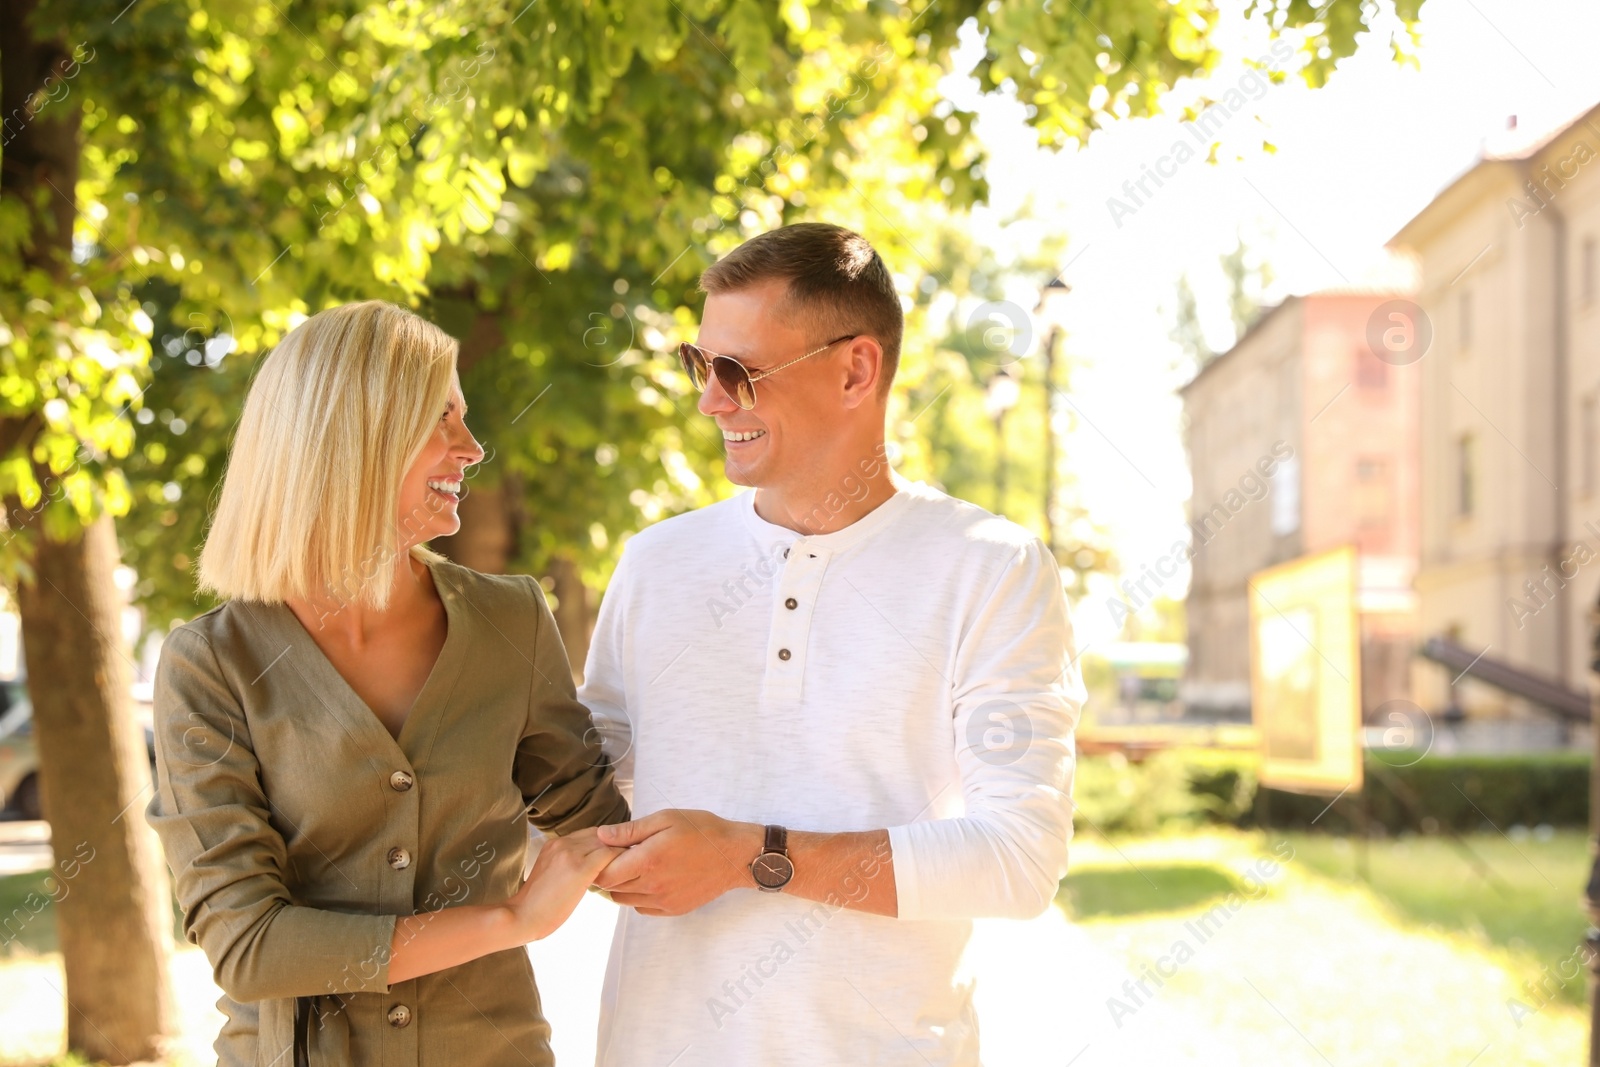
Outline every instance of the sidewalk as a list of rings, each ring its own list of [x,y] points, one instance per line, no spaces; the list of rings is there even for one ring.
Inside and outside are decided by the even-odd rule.
[[[972,961],[981,977],[977,998],[983,1035],[985,1067],[1213,1067],[1240,1067],[1240,1060],[1222,1047],[1218,1036],[1157,1002],[1141,1012],[1136,1024],[1116,1031],[1103,1007],[1106,998],[1127,976],[1118,964],[1054,910],[1027,923],[980,922]],[[547,1017],[551,1020],[556,1061],[563,1067],[587,1067],[593,1063],[598,1002],[617,907],[590,894],[562,930],[530,949]],[[0,962],[0,1064],[45,1060],[56,1053],[64,1022],[60,957]],[[171,1062],[182,1067],[215,1063],[209,1047],[223,1019],[213,1006],[219,995],[202,952],[180,945],[171,965],[184,1034]]]
[[[6,820],[0,822],[0,877],[45,869],[53,863],[49,840],[49,826],[45,821]]]
[[[1399,920],[1359,888],[1339,886],[1292,867],[1265,898],[1250,902],[1202,941],[1194,933],[1197,911],[1145,914],[1073,925],[1058,908],[1030,922],[980,921],[969,960],[979,979],[977,998],[986,1067],[1468,1067],[1528,1067],[1580,1062],[1586,1043],[1586,1018],[1581,1009],[1531,998],[1497,956],[1463,935],[1429,930]],[[530,948],[560,1067],[588,1067],[593,1061],[598,1003],[617,908],[590,894],[562,930]],[[0,962],[0,1064],[48,1059],[58,1047],[64,1018],[59,956]],[[206,959],[197,949],[180,945],[172,966],[184,1033],[179,1066],[215,1063],[208,1050],[221,1021]],[[1123,983],[1146,979],[1181,939],[1198,947],[1151,997],[1133,998]],[[1113,1001],[1138,1007],[1114,1018]],[[1145,859],[1129,844],[1135,863]]]
[[[1241,1060],[1225,1046],[1222,1037],[1197,1021],[1156,1002],[1140,1012],[1137,1021],[1117,1030],[1105,1008],[1106,999],[1131,975],[1054,907],[1042,917],[1027,922],[979,921],[970,959],[979,979],[977,995],[985,1067],[1241,1067]],[[591,893],[557,934],[529,948],[547,1016],[551,1021],[556,1062],[562,1065],[592,1065],[599,998],[617,907]]]

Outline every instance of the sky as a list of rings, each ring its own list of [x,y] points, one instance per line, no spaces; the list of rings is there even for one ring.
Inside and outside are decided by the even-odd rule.
[[[979,234],[999,248],[1026,246],[1029,236],[1001,223],[1030,203],[1035,226],[1070,236],[1062,276],[1073,291],[1063,302],[1067,353],[1074,359],[1064,453],[1090,513],[1109,533],[1124,573],[1134,575],[1186,536],[1184,507],[1190,491],[1176,389],[1189,374],[1169,334],[1178,281],[1187,274],[1196,290],[1210,345],[1221,351],[1233,341],[1218,258],[1240,240],[1269,264],[1275,279],[1266,302],[1334,287],[1383,285],[1407,279],[1409,267],[1384,249],[1393,234],[1487,150],[1502,151],[1564,124],[1600,100],[1600,64],[1594,63],[1592,42],[1600,35],[1600,4],[1570,0],[1427,0],[1422,10],[1420,69],[1401,67],[1390,58],[1386,34],[1346,61],[1323,88],[1311,91],[1296,77],[1266,88],[1246,77],[1242,60],[1270,55],[1259,31],[1229,19],[1218,33],[1224,61],[1210,77],[1210,96],[1239,86],[1249,106],[1225,119],[1217,165],[1204,162],[1205,149],[1181,164],[1172,146],[1195,141],[1180,123],[1183,104],[1199,90],[1193,83],[1177,87],[1164,116],[1119,121],[1074,150],[1040,151],[1015,99],[979,97],[969,79],[951,76],[944,90],[958,105],[978,111],[977,133],[988,149],[991,201],[974,216]],[[1074,613],[1080,648],[1115,638],[1116,623],[1106,605],[1119,574],[1097,581]],[[1172,175],[1133,199],[1123,184],[1137,181],[1150,168]],[[1185,570],[1162,593],[1181,599],[1188,579]],[[1038,293],[1018,292],[1011,298],[1031,310]],[[973,40],[956,60],[971,62]]]

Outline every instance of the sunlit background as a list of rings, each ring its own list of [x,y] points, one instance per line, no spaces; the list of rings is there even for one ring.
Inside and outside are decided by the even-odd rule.
[[[9,586],[0,637],[0,1064],[82,1064],[60,931],[74,883],[100,903],[138,894],[65,876],[68,837],[124,848],[151,789],[134,756],[98,794],[78,776],[113,763],[110,744],[43,768],[32,729],[91,707],[128,752],[150,728],[150,682],[166,631],[210,605],[193,594],[193,563],[251,368],[284,331],[324,305],[375,295],[411,304],[462,340],[463,384],[489,455],[463,504],[464,532],[439,548],[478,569],[539,574],[577,669],[620,545],[641,527],[735,492],[670,349],[695,333],[697,272],[746,236],[789,220],[827,219],[857,228],[884,250],[903,292],[910,331],[890,414],[890,451],[900,471],[1011,517],[1047,539],[1061,565],[1091,699],[1080,732],[1072,869],[1048,915],[1027,923],[981,922],[971,958],[988,1064],[1553,1065],[1587,1062],[1591,610],[1600,587],[1600,362],[1592,318],[1600,267],[1600,67],[1592,59],[1600,8],[1581,1],[1426,0],[1412,41],[1403,3],[1267,4],[1180,2],[1007,4],[650,3],[603,13],[639,53],[625,73],[566,59],[576,40],[540,7],[185,3],[182,15],[137,2],[51,18],[95,43],[47,102],[7,82],[7,174],[32,123],[82,109],[69,270],[43,285],[12,176],[0,188],[0,478],[12,527],[0,550]],[[88,654],[49,676],[26,655],[35,538],[72,535],[100,515],[116,638],[90,621],[92,597],[56,590],[128,669],[124,694],[79,683]],[[561,1064],[590,1064],[613,907],[596,896],[533,955]],[[168,962],[174,991],[161,1063],[206,1063],[219,1020],[207,960],[179,938]],[[1572,158],[1584,153],[1546,211],[1513,168]],[[417,35],[374,73],[352,44]],[[347,65],[398,95],[370,114]],[[1416,351],[1388,340],[1396,324],[1432,340]],[[1044,84],[1056,61],[1091,88]],[[102,960],[123,950],[90,935],[79,950]],[[574,5],[574,26],[606,5]]]

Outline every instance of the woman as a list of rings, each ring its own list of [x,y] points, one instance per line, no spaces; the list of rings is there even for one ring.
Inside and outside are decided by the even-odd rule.
[[[454,339],[401,307],[368,301],[321,312],[292,330],[265,360],[245,404],[217,509],[199,563],[200,585],[227,602],[172,632],[164,647],[156,682],[157,792],[146,813],[174,870],[187,938],[204,948],[221,989],[226,1022],[215,1046],[221,1065],[398,1065],[551,1064],[548,1034],[524,945],[559,927],[616,850],[600,844],[593,827],[629,818],[584,707],[577,703],[565,653],[539,586],[531,577],[484,575],[452,563],[422,546],[457,529],[463,476],[485,454],[465,426]],[[528,819],[552,836],[523,882]]]

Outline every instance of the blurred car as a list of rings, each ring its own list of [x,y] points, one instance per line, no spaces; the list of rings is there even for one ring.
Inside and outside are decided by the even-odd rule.
[[[9,816],[30,819],[43,819],[38,773],[38,757],[33,735],[33,709],[24,680],[0,680],[0,811]],[[153,776],[155,763],[154,732],[148,714],[141,714],[147,752]],[[147,706],[138,710],[147,713]]]

